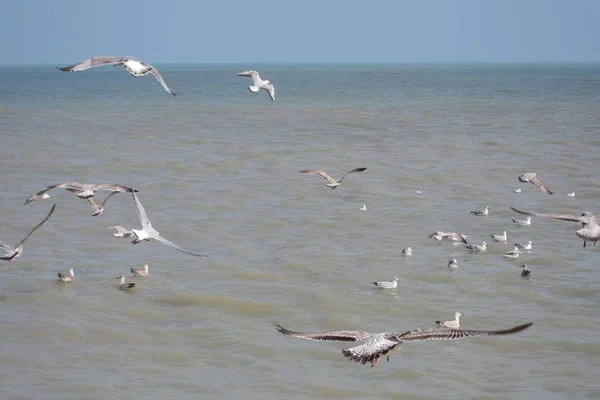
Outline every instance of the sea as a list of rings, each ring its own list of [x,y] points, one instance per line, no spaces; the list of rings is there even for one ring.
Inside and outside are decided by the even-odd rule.
[[[303,399],[600,399],[600,247],[584,243],[574,234],[581,224],[534,217],[530,226],[517,226],[511,219],[525,217],[509,207],[540,213],[600,213],[600,64],[157,64],[162,77],[177,96],[170,96],[151,75],[135,78],[118,66],[63,74],[52,65],[0,67],[0,241],[14,245],[56,205],[54,215],[25,242],[22,257],[0,264],[0,395],[1,399]],[[462,329],[499,330],[533,321],[531,328],[513,335],[451,341],[411,342],[373,368],[347,360],[341,350],[361,343],[307,341],[280,334],[273,323],[301,333],[357,329],[373,333],[435,328],[435,320],[452,320],[455,312],[462,312]],[[153,240],[137,244],[112,236],[111,225],[141,228],[131,193],[120,193],[107,200],[104,214],[92,218],[90,205],[62,188],[48,191],[53,198],[24,205],[25,198],[45,187],[70,181],[86,183],[117,183],[134,188],[155,229],[183,249],[209,256],[196,258]],[[428,236],[438,230],[467,234],[469,243],[488,242],[487,252],[476,253],[447,241],[438,244]],[[255,68],[277,88],[274,103],[265,91],[249,93],[250,79],[236,72]],[[332,191],[320,176],[298,173],[304,169],[322,169],[336,178],[359,166],[367,170],[349,175]],[[532,171],[555,193],[549,196],[517,176]],[[515,259],[504,258],[504,253],[531,239],[534,246]],[[119,291],[117,276],[137,284],[134,294]],[[398,278],[398,288],[384,291],[372,283]],[[130,269],[149,265],[149,278],[132,278]],[[57,273],[75,270],[74,283],[58,282]],[[490,236],[507,232],[507,243],[494,242]],[[529,280],[519,276],[524,262],[532,272]],[[490,206],[487,218],[469,213]],[[458,259],[458,269],[447,269],[449,259]],[[413,256],[401,256],[405,247],[413,248]],[[99,202],[110,192],[98,191]]]

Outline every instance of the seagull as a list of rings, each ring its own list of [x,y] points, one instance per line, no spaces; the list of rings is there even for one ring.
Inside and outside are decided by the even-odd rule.
[[[467,244],[466,237],[468,236],[465,234],[460,234],[453,232],[446,233],[446,232],[441,231],[437,231],[428,236],[430,237],[428,238],[432,238],[437,241],[438,245],[441,244],[442,239],[443,240],[450,240],[454,242],[461,242]]]
[[[334,190],[341,185],[342,181],[345,177],[347,175],[351,173],[360,172],[364,172],[367,168],[362,166],[361,168],[357,168],[350,171],[343,175],[339,180],[335,180],[322,170],[301,170],[298,172],[307,174],[318,175],[322,177],[328,181],[327,186]]]
[[[366,205],[363,205],[363,206],[358,209],[362,211],[367,211],[367,209]]]
[[[524,264],[519,267],[522,268],[521,277],[525,277],[526,278],[530,277],[531,273],[532,272],[528,270],[528,265],[526,264]]]
[[[599,239],[600,241],[600,226],[598,220],[591,212],[583,212],[580,217],[568,214],[557,214],[553,213],[549,214],[537,213],[532,213],[521,211],[511,207],[512,210],[519,213],[527,215],[532,215],[540,217],[572,222],[580,222],[583,228],[575,232],[578,237],[584,241],[583,246],[584,250],[586,247],[586,242],[593,242],[594,246]]]
[[[522,253],[516,245],[514,249],[515,250],[508,251],[504,253],[504,257],[511,258],[518,258],[521,253]]]
[[[136,284],[134,283],[125,283],[125,278],[124,276],[120,276],[116,278],[116,279],[120,280],[119,285],[119,290],[124,291],[131,292],[135,290]]]
[[[94,197],[89,197],[85,199],[89,202],[93,209],[93,214],[92,212],[91,216],[96,216],[101,215],[104,211],[104,206],[109,198],[115,194],[120,193],[119,191],[113,191],[99,204],[97,203]]]
[[[515,191],[515,193],[521,193],[521,188],[517,188]]]
[[[523,244],[515,243],[515,245],[518,249],[519,248],[527,250],[531,250],[532,248],[532,241],[528,241],[528,243],[527,244]]]
[[[476,244],[472,244],[465,246],[465,247],[473,252],[485,252],[487,249],[487,244],[484,240],[481,244],[481,245]]]
[[[402,249],[402,256],[412,256],[412,249],[411,247],[407,247]]]
[[[458,268],[458,263],[456,259],[452,259],[448,261],[448,268],[452,269],[453,268]]]
[[[59,272],[57,275],[60,281],[64,282],[65,283],[70,283],[74,281],[74,271],[72,267],[69,271],[69,275],[65,275]]]
[[[153,66],[133,57],[98,56],[97,56],[67,67],[57,68],[61,71],[68,72],[74,72],[83,70],[108,64],[119,65],[123,66],[132,76],[137,77],[143,76],[149,73],[153,75],[167,92],[175,97],[177,94],[171,91],[157,70]]]
[[[501,242],[506,242],[507,240],[507,235],[505,230],[503,234],[504,235],[496,235],[494,234],[490,235],[493,239],[493,240]]]
[[[132,188],[117,184],[84,184],[76,182],[67,182],[62,184],[52,185],[47,187],[28,197],[24,203],[25,205],[35,201],[48,199],[52,197],[47,192],[52,189],[57,188],[63,188],[82,199],[88,199],[95,196],[95,192],[99,190],[103,191],[122,192],[131,192]],[[96,208],[92,202],[90,203],[96,212]],[[106,202],[106,198],[102,205]],[[108,199],[112,194],[107,197]]]
[[[553,194],[553,192],[549,190],[545,184],[537,177],[536,173],[530,172],[522,174],[518,177],[519,181],[524,182],[528,182],[533,184],[540,188],[540,190],[548,194]]]
[[[250,92],[255,93],[259,92],[260,89],[267,91],[272,101],[275,101],[275,88],[273,84],[268,80],[263,81],[260,77],[258,72],[253,70],[245,71],[237,73],[238,76],[246,76],[251,77],[253,81],[253,85],[249,86],[248,88]]]
[[[149,273],[149,265],[147,264],[146,263],[142,269],[139,269],[131,268],[130,271],[131,272],[133,276],[148,277]]]
[[[454,340],[487,336],[511,334],[521,332],[529,327],[534,323],[530,322],[507,329],[494,331],[480,330],[448,329],[449,328],[437,329],[413,330],[402,333],[386,332],[373,334],[362,331],[334,331],[319,333],[305,333],[288,330],[277,323],[274,324],[279,333],[301,339],[319,341],[364,342],[364,344],[342,350],[343,355],[350,360],[365,365],[368,361],[374,367],[382,355],[387,355],[388,362],[390,357],[388,353],[405,342],[432,340]]]
[[[384,289],[393,289],[397,287],[398,278],[396,277],[395,277],[390,281],[384,281],[378,282],[374,281],[373,284],[378,287]]]
[[[485,210],[475,210],[471,211],[471,214],[478,216],[488,216],[489,214],[490,207],[488,206],[487,206],[483,209]]]
[[[525,220],[516,219],[512,219],[512,221],[516,224],[520,226],[530,226],[531,224],[531,220],[532,220],[531,216],[527,216]]]
[[[134,236],[134,232],[123,227],[119,225],[113,225],[115,226],[111,226],[107,227],[116,231],[111,235],[116,238],[130,238],[128,237]]]
[[[199,257],[207,257],[207,255],[198,254],[187,251],[176,245],[160,235],[158,231],[153,228],[144,208],[136,195],[135,191],[132,191],[133,198],[138,216],[142,225],[142,230],[131,229],[136,237],[131,243],[136,244],[143,240],[154,239],[172,248],[191,255]]]
[[[567,196],[573,198],[575,197],[575,192],[570,192],[572,193],[567,193]]]
[[[460,328],[459,319],[462,316],[464,316],[464,314],[460,312],[456,312],[455,315],[455,319],[451,321],[435,321],[436,325],[437,325],[443,328],[457,329]]]
[[[21,240],[18,244],[14,245],[10,245],[0,241],[0,248],[5,249],[5,254],[0,256],[0,260],[12,261],[14,259],[20,257],[23,251],[23,245],[30,235],[38,229],[42,225],[48,220],[55,210],[56,205],[55,203],[49,212],[44,219],[29,231]]]

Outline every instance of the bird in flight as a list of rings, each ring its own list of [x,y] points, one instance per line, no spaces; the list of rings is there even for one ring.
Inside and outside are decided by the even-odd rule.
[[[360,167],[362,168],[357,168],[350,171],[345,174],[338,180],[335,179],[328,175],[325,171],[321,170],[311,170],[313,169],[305,170],[301,170],[298,172],[306,174],[318,175],[322,177],[329,182],[325,185],[333,190],[340,186],[343,180],[348,174],[358,172],[362,172],[366,170],[366,167]]]
[[[18,244],[14,245],[10,245],[0,241],[0,248],[5,249],[5,254],[0,256],[0,260],[12,261],[14,259],[20,257],[23,251],[23,244],[29,237],[34,232],[42,225],[48,220],[55,210],[56,205],[55,203],[49,212],[44,219],[29,231],[21,240]]]
[[[258,93],[260,89],[267,91],[272,101],[275,101],[275,88],[273,84],[268,80],[262,80],[260,77],[258,72],[253,70],[245,71],[237,73],[238,76],[245,76],[249,77],[253,80],[253,84],[248,87],[249,91],[253,93]]]
[[[537,186],[542,191],[548,194],[553,194],[553,192],[549,190],[547,186],[537,177],[536,173],[530,172],[522,174],[518,177],[519,181],[524,182],[528,182],[533,184]]]

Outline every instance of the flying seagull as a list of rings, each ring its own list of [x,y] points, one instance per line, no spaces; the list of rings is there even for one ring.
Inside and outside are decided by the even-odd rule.
[[[85,199],[89,202],[93,209],[93,214],[92,212],[91,216],[96,216],[101,215],[104,211],[104,206],[109,198],[115,194],[120,193],[119,191],[113,191],[99,204],[96,202],[95,197],[90,197]]]
[[[583,246],[585,250],[587,241],[595,243],[600,239],[600,226],[598,220],[591,212],[583,212],[580,217],[568,214],[562,214],[552,213],[548,214],[527,212],[515,209],[516,208],[511,207],[512,210],[521,214],[530,215],[546,218],[572,222],[580,222],[583,227],[574,233],[584,241]]]
[[[460,312],[456,312],[455,315],[455,319],[450,321],[435,321],[436,325],[437,325],[443,328],[457,329],[460,328],[459,318],[464,315],[464,314]]]
[[[116,232],[111,235],[116,238],[128,238],[135,235],[132,230],[129,230],[119,225],[116,225],[107,227],[112,229]]]
[[[44,200],[52,197],[47,192],[50,190],[57,188],[62,188],[74,194],[81,199],[88,199],[95,196],[96,191],[129,192],[133,191],[131,188],[117,184],[84,184],[73,181],[49,186],[28,197],[24,203],[25,205],[35,201]],[[94,204],[90,202],[90,203],[95,210]],[[106,202],[106,198],[102,205]]]
[[[540,188],[540,190],[548,194],[553,194],[553,192],[549,190],[547,186],[537,177],[536,173],[530,172],[522,174],[518,177],[519,181],[524,182],[528,182],[533,184]]]
[[[272,101],[275,101],[275,89],[273,84],[268,80],[262,80],[260,77],[258,72],[253,70],[245,71],[237,73],[238,76],[246,76],[251,77],[253,81],[253,85],[248,87],[249,91],[253,93],[258,93],[260,89],[267,91]]]
[[[132,76],[137,77],[143,76],[149,73],[153,75],[167,92],[174,96],[177,94],[171,91],[157,70],[153,66],[133,57],[98,56],[96,56],[67,67],[57,68],[61,71],[68,72],[73,72],[80,71],[99,66],[110,64],[123,66]]]
[[[366,342],[362,345],[342,350],[343,355],[350,360],[365,365],[368,361],[374,367],[382,355],[386,355],[392,350],[406,342],[433,340],[454,340],[487,336],[513,334],[524,330],[533,324],[531,322],[508,329],[492,331],[488,330],[474,330],[452,329],[447,328],[439,329],[413,330],[402,333],[386,332],[373,334],[361,331],[334,331],[319,333],[303,333],[289,330],[276,323],[274,325],[279,332],[285,335],[308,340],[321,341]]]
[[[429,238],[434,238],[439,246],[439,243],[440,245],[442,240],[450,240],[454,242],[461,242],[467,244],[467,240],[466,239],[467,235],[465,234],[460,234],[453,232],[448,232],[448,233],[441,231],[437,231],[429,235]]]
[[[329,182],[325,185],[333,190],[340,186],[342,182],[346,175],[357,172],[362,172],[366,170],[366,167],[360,167],[362,168],[357,168],[350,171],[343,175],[339,180],[335,180],[324,171],[322,170],[301,170],[298,172],[306,174],[318,175],[322,177]]]
[[[49,212],[44,219],[29,231],[21,240],[18,244],[14,245],[9,245],[0,241],[0,248],[5,249],[5,255],[0,256],[0,260],[10,261],[14,259],[19,257],[22,253],[23,249],[23,245],[30,235],[34,232],[43,224],[48,220],[55,210],[56,205],[55,203]]]
[[[136,195],[135,191],[132,191],[133,198],[138,216],[142,225],[142,230],[131,229],[136,237],[131,243],[136,244],[143,240],[149,241],[152,238],[172,248],[191,255],[201,257],[207,257],[207,255],[196,254],[185,250],[161,236],[158,231],[153,228],[144,208]]]

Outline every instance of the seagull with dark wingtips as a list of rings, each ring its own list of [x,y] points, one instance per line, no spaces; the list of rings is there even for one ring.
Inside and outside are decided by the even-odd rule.
[[[49,186],[28,197],[24,203],[25,205],[35,201],[48,199],[52,197],[47,192],[56,188],[62,188],[74,194],[81,199],[88,199],[96,195],[96,191],[126,192],[130,192],[134,189],[118,184],[84,184],[73,181]],[[96,211],[96,207],[90,202],[90,203]],[[112,195],[111,193],[108,197]],[[104,204],[106,200],[102,203]]]
[[[14,245],[10,245],[0,241],[0,248],[5,249],[5,254],[0,256],[0,260],[11,261],[16,258],[20,257],[23,251],[23,245],[26,240],[42,225],[48,220],[55,210],[56,205],[55,203],[49,212],[44,219],[29,231],[21,240],[18,244]]]
[[[275,88],[273,84],[268,80],[262,80],[258,72],[253,70],[246,71],[240,72],[236,75],[241,76],[245,76],[249,77],[253,80],[253,84],[248,87],[249,91],[253,93],[258,93],[260,89],[267,91],[272,101],[275,101]]]
[[[360,167],[362,168],[357,168],[350,171],[345,174],[338,180],[335,179],[328,175],[325,171],[321,170],[311,170],[313,169],[305,170],[300,170],[299,173],[309,174],[314,175],[318,175],[322,177],[329,182],[325,185],[334,190],[341,185],[342,181],[348,174],[365,171],[368,168],[364,167]]]
[[[536,173],[530,172],[520,175],[518,178],[520,182],[528,182],[533,184],[539,188],[543,192],[551,195],[553,192],[549,190],[547,186],[537,177]]]

